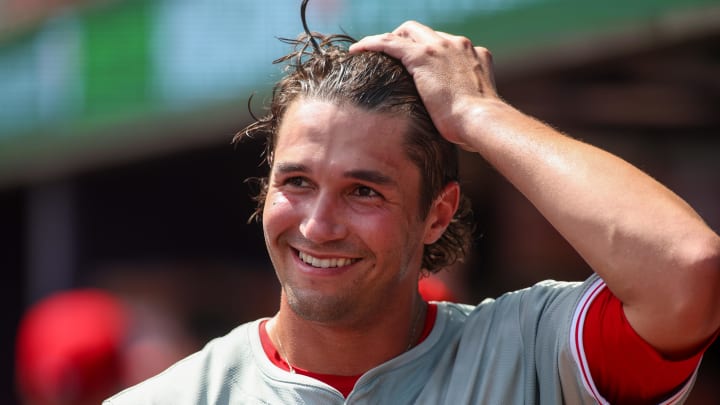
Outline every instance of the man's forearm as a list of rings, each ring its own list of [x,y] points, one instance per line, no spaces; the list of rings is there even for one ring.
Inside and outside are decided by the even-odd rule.
[[[669,353],[680,352],[700,343],[715,331],[720,323],[720,263],[720,239],[702,220],[692,208],[674,193],[632,165],[607,152],[559,133],[550,127],[502,103],[485,104],[468,114],[461,128],[469,133],[463,138],[525,195],[606,282],[611,290],[624,304],[626,315],[638,333],[658,348]]]

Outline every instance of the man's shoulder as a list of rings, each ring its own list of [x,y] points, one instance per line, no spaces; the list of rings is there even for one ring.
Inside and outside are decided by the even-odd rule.
[[[212,340],[204,348],[177,362],[161,373],[123,391],[106,400],[102,405],[145,404],[196,404],[198,399],[221,395],[225,388],[217,385],[216,381],[225,381],[237,379],[243,365],[253,364],[253,348],[257,345],[252,342],[253,331],[257,331],[259,320],[238,326],[226,335]]]
[[[469,305],[453,303],[438,303],[439,312],[457,326],[464,329],[469,327],[480,330],[485,330],[489,327],[510,327],[521,328],[527,325],[536,325],[541,318],[546,321],[555,318],[559,321],[569,321],[581,298],[598,279],[595,274],[583,282],[546,280],[541,281],[529,287],[505,293],[496,298],[486,298],[476,305]]]
[[[482,302],[479,307],[485,306],[492,307],[511,307],[518,306],[526,309],[536,307],[540,311],[547,310],[550,305],[563,305],[574,306],[583,294],[597,279],[597,275],[593,275],[584,281],[560,281],[548,279],[540,281],[529,287],[518,290],[508,292],[503,294],[496,299],[489,299]]]

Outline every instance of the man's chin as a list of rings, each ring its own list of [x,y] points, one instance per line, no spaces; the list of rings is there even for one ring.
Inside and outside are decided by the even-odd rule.
[[[315,322],[330,323],[341,322],[351,317],[353,313],[357,311],[356,305],[356,301],[346,296],[342,296],[321,294],[316,291],[309,292],[295,291],[289,291],[286,295],[289,307],[292,309],[294,313],[303,319]]]

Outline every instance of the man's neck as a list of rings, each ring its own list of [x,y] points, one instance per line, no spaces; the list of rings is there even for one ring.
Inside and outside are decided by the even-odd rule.
[[[373,320],[353,325],[339,325],[305,320],[299,317],[288,307],[282,307],[276,316],[266,323],[268,336],[282,358],[292,368],[309,370],[315,373],[343,376],[358,375],[403,353],[416,344],[419,340],[424,328],[427,304],[420,301],[403,311],[388,311],[373,318]]]

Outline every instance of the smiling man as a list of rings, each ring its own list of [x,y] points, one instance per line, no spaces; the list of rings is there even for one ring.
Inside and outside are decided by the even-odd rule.
[[[443,199],[437,202],[426,216],[421,216],[419,199],[421,184],[420,171],[406,155],[396,153],[404,149],[404,138],[409,129],[406,118],[388,113],[369,112],[351,104],[309,98],[294,101],[286,112],[279,130],[273,165],[263,212],[263,222],[268,250],[282,285],[281,311],[267,326],[268,332],[276,346],[286,350],[281,355],[295,366],[327,373],[359,374],[395,356],[418,338],[420,314],[425,308],[417,293],[418,271],[422,266],[423,247],[436,241],[452,218],[458,199],[457,183],[449,183]],[[324,359],[322,366],[318,366],[316,356],[295,344],[303,340],[324,341],[328,332],[334,335],[339,331],[340,335],[331,337],[342,350]],[[368,347],[369,339],[393,344],[372,344],[372,350],[357,351],[358,347]],[[316,327],[308,328],[301,325],[311,321]],[[284,325],[302,326],[293,330]],[[361,324],[365,333],[357,333]]]
[[[349,37],[313,35],[299,38],[296,50],[282,60],[289,62],[287,74],[276,86],[269,113],[238,136],[265,136],[270,174],[263,182],[256,216],[262,220],[267,249],[282,287],[279,312],[273,317],[245,324],[159,375],[108,400],[106,404],[238,404],[243,403],[342,404],[413,403],[434,404],[679,403],[688,395],[702,354],[720,328],[720,238],[677,196],[628,163],[604,151],[561,134],[503,102],[496,93],[489,51],[466,40],[409,21],[390,33],[366,38],[348,48]],[[417,282],[424,272],[436,272],[464,258],[471,232],[466,200],[458,183],[457,145],[480,154],[521,191],[586,260],[596,273],[584,282],[546,282],[471,306],[421,300]]]

